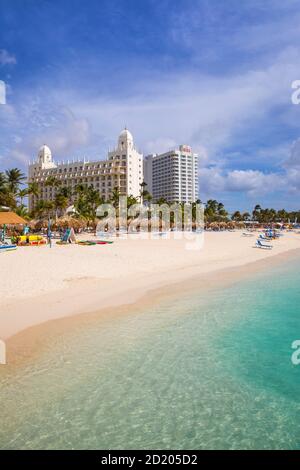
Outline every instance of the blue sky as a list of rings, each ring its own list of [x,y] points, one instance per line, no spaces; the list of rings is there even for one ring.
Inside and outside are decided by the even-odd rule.
[[[161,152],[181,143],[190,144],[199,154],[201,199],[214,198],[221,199],[229,209],[250,210],[256,202],[277,208],[300,209],[300,107],[291,103],[291,83],[300,78],[300,5],[298,0],[244,0],[159,0],[86,0],[0,0],[0,79],[7,84],[7,105],[0,105],[0,171],[14,165],[26,169],[28,160],[34,158],[40,145],[47,142],[57,160],[76,157],[105,158],[108,148],[113,146],[125,123],[133,134],[137,145],[144,153]]]

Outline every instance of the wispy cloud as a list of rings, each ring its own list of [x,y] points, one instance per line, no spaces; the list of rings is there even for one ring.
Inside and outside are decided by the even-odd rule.
[[[5,49],[0,49],[0,65],[4,66],[5,65],[15,65],[17,62],[16,57],[12,54],[11,54]]]
[[[108,148],[114,145],[119,131],[126,124],[133,133],[138,146],[144,153],[161,152],[180,143],[188,143],[198,152],[201,171],[200,192],[217,197],[221,193],[231,193],[239,203],[239,195],[273,194],[273,201],[279,201],[278,192],[299,191],[298,177],[299,143],[295,143],[290,155],[290,146],[300,135],[300,108],[291,104],[291,82],[299,78],[300,62],[300,49],[297,43],[300,8],[297,0],[254,0],[250,2],[206,0],[180,0],[174,3],[164,0],[156,7],[154,2],[146,2],[151,20],[151,29],[145,22],[141,11],[124,12],[122,4],[116,1],[112,12],[111,2],[104,2],[105,9],[97,12],[96,18],[106,15],[107,22],[92,33],[88,46],[86,39],[87,32],[82,30],[81,18],[93,20],[86,9],[67,25],[60,23],[56,38],[49,30],[45,36],[51,44],[42,61],[39,48],[32,64],[34,72],[25,83],[7,83],[13,87],[7,105],[0,107],[0,165],[5,166],[14,161],[22,165],[30,158],[34,157],[40,145],[47,142],[56,158],[65,159],[80,156],[104,159]],[[15,58],[6,51],[2,59],[11,64],[16,63]],[[112,30],[119,32],[126,12],[128,21],[121,34],[111,34]],[[61,51],[54,57],[53,44],[61,44]],[[41,17],[50,16],[45,6]],[[34,46],[33,40],[29,45],[31,50]]]
[[[38,94],[36,90],[22,90],[22,100],[15,103],[13,109],[7,107],[4,117],[7,121],[7,136],[9,131],[19,139],[12,141],[9,154],[24,162],[36,154],[37,148],[43,143],[48,143],[57,157],[68,158],[78,153],[104,157],[108,146],[114,145],[117,134],[125,124],[133,131],[139,147],[145,152],[161,152],[180,143],[190,143],[201,156],[201,166],[214,165],[215,170],[207,169],[207,174],[216,190],[222,188],[227,191],[258,191],[259,186],[270,191],[275,188],[272,178],[254,170],[262,159],[267,159],[270,167],[287,156],[288,145],[271,142],[268,150],[257,148],[251,155],[251,167],[249,171],[228,173],[225,183],[223,179],[226,166],[232,164],[241,165],[246,155],[242,148],[237,153],[231,150],[232,145],[236,147],[246,139],[255,148],[258,133],[263,136],[264,126],[268,126],[274,109],[282,107],[282,120],[289,111],[290,103],[290,85],[299,70],[300,58],[297,50],[288,50],[277,57],[273,65],[222,79],[196,73],[179,74],[152,80],[143,79],[128,86],[126,96],[109,97],[101,95],[82,96],[78,90],[41,86]],[[214,185],[218,178],[223,180],[222,185]],[[280,114],[276,114],[276,123],[280,122]]]
[[[200,171],[200,185],[204,194],[211,195],[217,192],[227,191],[241,193],[246,193],[252,196],[262,196],[268,193],[279,192],[285,190],[290,178],[288,174],[272,173],[265,173],[260,171],[248,170],[243,170],[223,171],[217,168],[205,168]]]

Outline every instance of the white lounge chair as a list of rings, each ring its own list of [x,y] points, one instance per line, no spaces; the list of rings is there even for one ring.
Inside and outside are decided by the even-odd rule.
[[[272,240],[271,239],[271,237],[265,236],[267,235],[260,234],[259,237],[259,239],[266,241]]]
[[[273,246],[268,244],[262,243],[262,242],[259,238],[256,242],[255,248],[256,246],[256,248],[265,249],[272,249],[273,247]]]

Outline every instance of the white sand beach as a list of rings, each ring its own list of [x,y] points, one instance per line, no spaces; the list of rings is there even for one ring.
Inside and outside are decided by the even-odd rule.
[[[187,239],[176,240],[172,234],[170,239],[160,239],[144,240],[136,238],[130,239],[115,238],[112,245],[82,246],[75,245],[59,246],[54,244],[51,250],[48,246],[36,247],[20,247],[16,251],[0,254],[0,339],[6,339],[27,328],[51,320],[78,314],[97,311],[101,309],[134,303],[143,297],[147,292],[166,286],[176,286],[181,282],[196,278],[201,282],[209,273],[216,272],[222,273],[221,277],[226,278],[226,269],[240,267],[262,260],[268,260],[296,249],[300,248],[300,235],[294,232],[287,233],[281,238],[273,242],[273,250],[261,250],[253,248],[256,238],[243,237],[240,231],[234,232],[207,232],[204,236],[204,247],[199,250],[186,250]]]

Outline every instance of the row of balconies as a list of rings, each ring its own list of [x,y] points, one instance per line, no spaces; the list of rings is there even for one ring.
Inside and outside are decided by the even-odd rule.
[[[180,177],[179,176],[178,174],[162,173],[154,174],[153,177],[158,178],[166,178],[170,179],[170,178],[179,180],[184,177],[186,178],[187,177],[192,178],[193,174],[189,172],[187,173],[182,173]]]
[[[110,191],[111,191],[114,186],[112,185],[102,186],[102,187],[99,185],[95,186],[94,184],[94,189],[96,189],[100,192],[104,193]],[[55,192],[53,193],[49,193],[42,191],[37,199],[42,199],[46,198],[47,199],[51,199],[55,197]],[[119,186],[120,192],[125,192],[126,194],[126,185],[124,186],[121,185]]]
[[[93,180],[93,179],[92,175],[78,175],[73,178],[69,178],[65,177],[66,178],[60,177],[59,177],[56,179],[60,181],[63,180],[66,182],[74,182],[74,180],[79,178],[79,179],[83,178],[87,181],[89,178],[92,182]],[[40,182],[41,183],[45,183],[47,182],[47,178],[41,177],[34,177],[36,178],[31,178],[32,181]],[[112,175],[116,175],[115,173],[111,173],[108,175],[102,176],[103,179],[108,180],[112,178],[111,174]],[[121,179],[125,179],[126,177],[126,173],[122,173],[120,177]]]
[[[163,184],[167,185],[171,184],[183,186],[187,184],[187,185],[191,185],[194,183],[194,179],[192,178],[187,178],[183,180],[179,180],[177,179],[175,180],[171,178],[156,178],[152,183],[154,186],[158,184]]]
[[[81,177],[85,177],[97,175],[101,175],[120,174],[126,174],[126,170],[125,168],[115,167],[116,168],[107,169],[104,171],[96,171],[72,173],[67,173],[48,175],[44,173],[39,173],[31,175],[33,179],[40,178],[42,178],[46,180],[49,176],[54,176],[58,179],[68,179]]]

